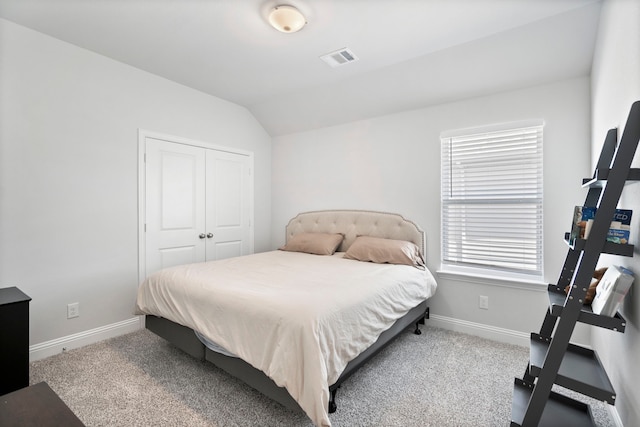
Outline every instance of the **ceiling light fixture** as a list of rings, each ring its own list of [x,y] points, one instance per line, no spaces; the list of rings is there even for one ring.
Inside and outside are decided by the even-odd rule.
[[[302,13],[295,7],[288,5],[279,5],[270,12],[268,19],[270,24],[279,31],[286,33],[291,33],[296,32],[303,28],[306,23],[306,19]]]

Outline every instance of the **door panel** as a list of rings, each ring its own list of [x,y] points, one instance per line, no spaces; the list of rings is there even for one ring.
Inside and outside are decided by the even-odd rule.
[[[242,251],[244,244],[240,241],[232,241],[230,242],[223,242],[214,244],[213,247],[214,254],[212,256],[216,259],[222,259],[240,256],[243,255]],[[206,254],[209,256],[209,253]]]
[[[250,243],[250,216],[251,202],[249,189],[250,169],[248,156],[220,151],[212,150],[207,150],[207,221],[207,232],[213,234],[212,238],[207,239],[207,260],[227,258],[233,256],[247,255],[251,252]]]
[[[161,260],[160,268],[164,268],[174,266],[198,262],[202,262],[198,251],[197,245],[189,245],[191,246],[181,247],[163,248],[159,249],[159,253]]]
[[[175,144],[151,138],[146,138],[146,198],[145,202],[146,212],[146,275],[166,267],[193,262],[200,262],[205,260],[206,241],[198,236],[205,232],[205,151],[201,148],[179,144]]]

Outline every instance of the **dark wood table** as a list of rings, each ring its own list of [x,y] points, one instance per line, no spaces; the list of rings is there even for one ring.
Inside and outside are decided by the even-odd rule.
[[[85,427],[79,419],[50,387],[45,381],[37,384],[0,396],[0,426],[5,427]]]

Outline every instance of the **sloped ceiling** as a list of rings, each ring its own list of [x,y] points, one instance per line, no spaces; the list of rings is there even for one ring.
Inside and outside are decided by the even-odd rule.
[[[573,77],[589,75],[599,19],[600,4],[597,0],[119,0],[0,0],[0,17],[248,108],[273,137],[411,109]],[[294,34],[279,33],[267,24],[266,17],[270,8],[283,3],[294,5],[306,15],[308,24],[299,32]],[[318,58],[322,55],[348,46],[358,57],[359,61],[332,69]]]

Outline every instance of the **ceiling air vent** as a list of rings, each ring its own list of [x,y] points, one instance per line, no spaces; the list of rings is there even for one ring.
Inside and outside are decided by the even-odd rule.
[[[336,67],[350,63],[358,60],[354,53],[347,48],[343,48],[334,52],[329,53],[320,57],[320,58],[330,66],[335,68]]]

